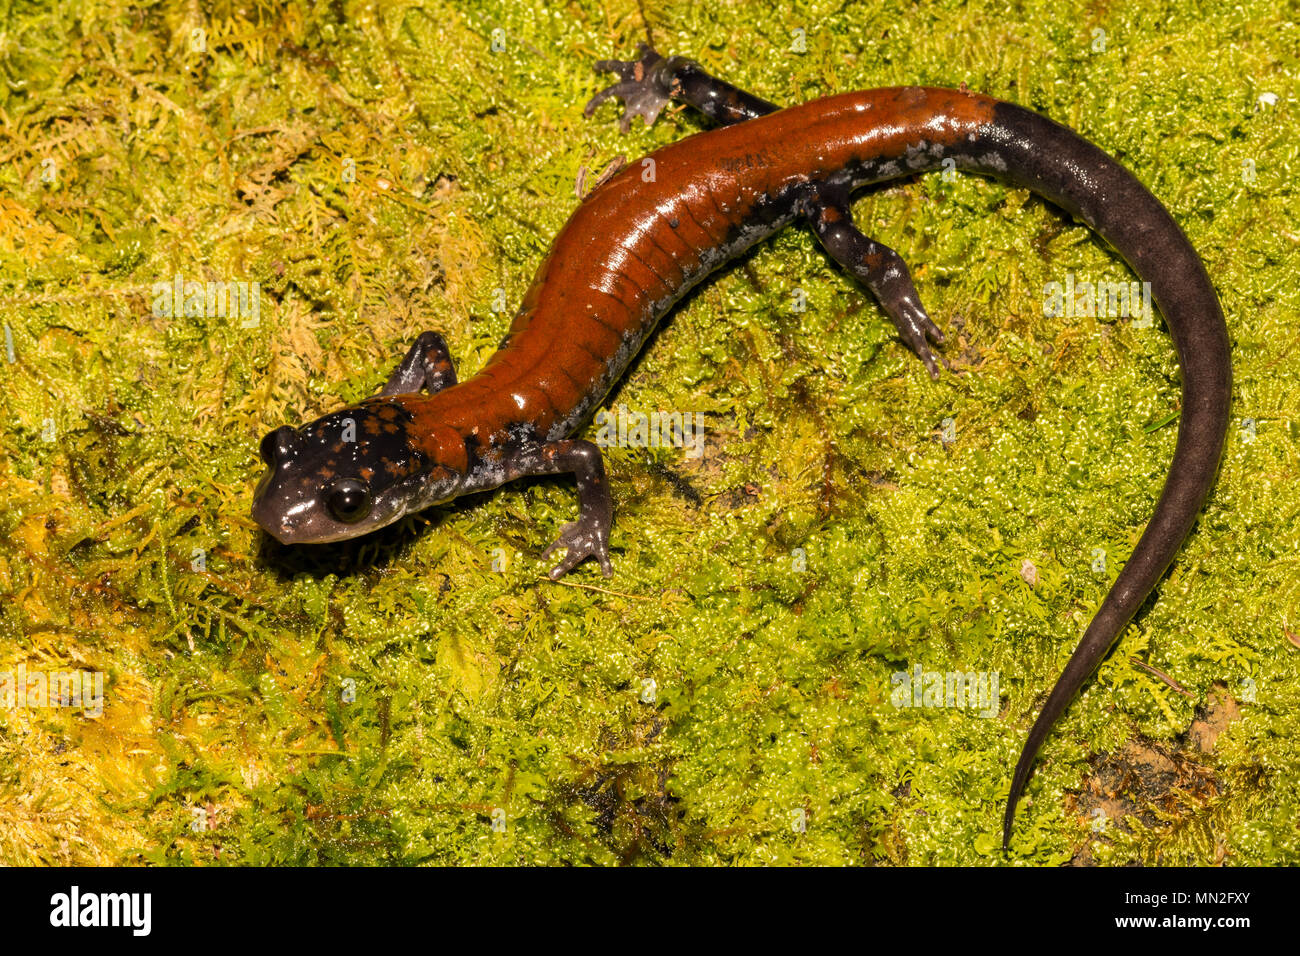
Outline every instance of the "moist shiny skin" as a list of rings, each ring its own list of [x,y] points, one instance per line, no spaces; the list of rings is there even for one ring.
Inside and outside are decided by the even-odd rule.
[[[1111,244],[1152,288],[1181,364],[1183,388],[1178,440],[1165,486],[1144,534],[1100,607],[1034,723],[1014,773],[1004,820],[1004,846],[1009,839],[1016,801],[1050,729],[1172,562],[1212,486],[1226,435],[1231,387],[1229,340],[1222,312],[1204,266],[1167,210],[1120,164],[1066,128],[1027,109],[964,91],[911,87],[849,92],[781,110],[708,75],[693,62],[643,49],[640,60],[599,64],[623,79],[591,103],[616,95],[650,122],[670,98],[686,102],[724,125],[655,151],[594,190],[576,209],[544,259],[498,351],[474,376],[459,384],[441,336],[422,334],[379,395],[296,429],[284,426],[265,438],[261,455],[269,468],[255,494],[254,516],[264,529],[285,543],[319,543],[355,537],[434,504],[531,474],[573,473],[578,480],[579,516],[546,552],[566,551],[551,576],[559,577],[590,556],[609,574],[608,537],[613,508],[598,448],[571,436],[588,420],[662,316],[693,286],[730,259],[785,225],[805,221],[833,258],[875,293],[888,317],[935,377],[940,373],[929,343],[942,343],[900,256],[855,228],[847,198],[858,187],[951,165],[1029,188],[1081,219]]]

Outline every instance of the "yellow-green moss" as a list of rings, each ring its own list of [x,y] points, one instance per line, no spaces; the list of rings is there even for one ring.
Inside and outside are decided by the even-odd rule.
[[[752,3],[221,3],[202,21],[193,3],[0,3],[0,307],[15,357],[0,356],[0,668],[91,669],[107,674],[105,715],[97,721],[58,710],[0,710],[0,860],[16,863],[994,863],[1009,772],[1033,715],[1149,514],[1173,450],[1178,368],[1162,325],[1043,317],[1041,287],[1070,271],[1093,280],[1127,277],[1126,267],[1086,229],[1031,195],[975,178],[927,176],[870,193],[855,206],[863,227],[908,259],[957,370],[932,384],[870,299],[795,228],[762,246],[680,307],[613,399],[637,408],[708,412],[706,456],[612,450],[614,579],[587,568],[554,585],[538,556],[576,506],[570,481],[527,481],[350,545],[300,552],[266,545],[248,515],[262,433],[367,395],[421,330],[441,329],[465,375],[488,357],[510,320],[491,306],[502,288],[512,310],[574,203],[576,177],[702,128],[686,111],[618,137],[612,107],[585,121],[580,107],[601,83],[591,62],[630,53],[649,25],[655,42],[780,103],[871,85],[960,83],[1047,112],[1119,156],[1173,210],[1215,278],[1235,344],[1236,422],[1215,496],[1166,581],[1048,742],[1019,817],[1012,861],[1300,863],[1300,588],[1297,408],[1300,402],[1298,26],[1264,0],[1231,6],[1139,0],[1076,9],[1052,2],[804,3],[787,12]],[[913,667],[1000,673],[1000,714],[891,706],[891,673]],[[261,282],[261,323],[153,316],[151,288],[175,276]],[[1132,775],[1118,797],[1105,783],[1144,755],[1179,772]],[[1195,746],[1198,717],[1227,727],[1207,753]],[[1094,830],[1093,809],[1118,800],[1126,815]]]

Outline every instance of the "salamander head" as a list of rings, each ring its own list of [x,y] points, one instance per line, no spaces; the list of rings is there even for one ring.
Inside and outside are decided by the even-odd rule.
[[[427,437],[421,438],[412,426],[413,416],[401,402],[377,397],[326,416],[296,430],[286,425],[266,435],[260,446],[261,459],[268,467],[255,492],[252,515],[261,527],[283,544],[327,543],[356,537],[390,524],[408,513],[455,496],[463,474],[434,460]]]

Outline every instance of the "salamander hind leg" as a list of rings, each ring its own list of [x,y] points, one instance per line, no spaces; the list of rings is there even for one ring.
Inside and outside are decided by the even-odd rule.
[[[579,497],[579,518],[564,526],[559,536],[541,555],[544,561],[559,549],[566,549],[565,557],[548,574],[554,580],[563,576],[588,557],[595,557],[606,577],[613,575],[609,554],[609,534],[612,522],[612,501],[599,447],[588,441],[567,439],[542,443],[529,442],[504,452],[500,463],[508,480],[524,476],[571,473],[575,475]]]
[[[730,125],[774,112],[778,107],[705,72],[698,63],[681,56],[663,57],[645,43],[638,46],[639,59],[630,61],[598,61],[596,70],[616,73],[621,81],[599,92],[587,104],[583,113],[589,117],[607,98],[616,97],[623,100],[626,109],[620,120],[620,131],[627,134],[634,116],[641,116],[648,126],[653,125],[665,105],[674,99],[687,104],[723,125]]]
[[[443,337],[437,332],[429,331],[420,335],[394,371],[378,394],[385,396],[416,392],[424,389],[432,394],[457,383],[456,374],[449,350]]]
[[[905,342],[923,362],[933,379],[939,378],[939,364],[929,344],[943,345],[945,338],[923,306],[907,266],[894,250],[869,238],[854,226],[846,192],[839,190],[823,190],[805,205],[805,212],[815,234],[832,257],[871,290]]]

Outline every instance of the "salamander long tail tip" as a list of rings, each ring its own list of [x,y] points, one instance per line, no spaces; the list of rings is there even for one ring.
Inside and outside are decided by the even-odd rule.
[[[1016,764],[1004,814],[1002,847],[1004,852],[1009,850],[1009,843],[1013,829],[1016,809],[1023,792],[1038,749],[1038,732],[1040,728],[1035,726]]]

